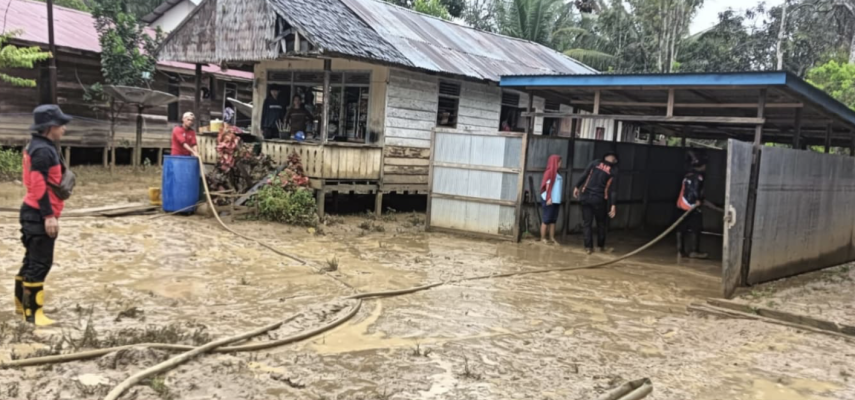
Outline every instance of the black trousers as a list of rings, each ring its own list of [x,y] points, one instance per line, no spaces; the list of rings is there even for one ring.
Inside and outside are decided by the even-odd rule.
[[[592,200],[581,198],[583,224],[584,244],[586,249],[593,249],[593,223],[596,219],[597,243],[597,247],[605,247],[608,225],[608,204],[604,201]]]
[[[22,266],[18,274],[23,277],[25,282],[44,282],[52,267],[54,255],[55,239],[48,236],[45,230],[44,223],[44,219],[39,222],[29,220],[21,220],[22,242],[26,250]]]
[[[701,234],[703,227],[703,215],[700,209],[696,207],[686,218],[683,222],[680,228],[683,237],[682,242],[683,247],[681,250],[684,255],[688,255],[693,252],[700,252],[700,246]],[[686,211],[678,209],[680,215]]]
[[[276,127],[266,127],[268,128],[263,128],[263,138],[266,139],[280,139],[280,132],[278,128]]]

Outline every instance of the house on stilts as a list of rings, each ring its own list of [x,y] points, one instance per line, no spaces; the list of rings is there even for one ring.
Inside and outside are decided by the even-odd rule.
[[[376,194],[376,212],[380,213],[383,193],[427,194],[432,130],[445,128],[468,132],[524,131],[529,122],[524,110],[571,112],[571,106],[537,97],[529,98],[525,92],[499,87],[501,75],[595,74],[596,70],[540,44],[477,30],[375,0],[203,0],[167,38],[158,54],[161,61],[216,64],[254,73],[252,133],[261,137],[262,106],[271,87],[277,85],[284,106],[297,94],[316,118],[308,127],[308,140],[266,140],[262,151],[282,163],[292,151],[301,155],[304,167],[318,194],[319,211],[322,215],[325,195],[332,192]],[[577,126],[568,119],[534,118],[534,133],[555,136],[577,136],[611,140],[622,126],[605,119],[587,120]],[[216,162],[214,139],[202,138],[202,152],[206,162]]]

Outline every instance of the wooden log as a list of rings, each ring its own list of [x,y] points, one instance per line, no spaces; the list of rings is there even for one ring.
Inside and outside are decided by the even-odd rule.
[[[382,214],[382,206],[383,192],[378,190],[376,194],[375,195],[375,216],[379,218]]]
[[[815,318],[803,315],[749,305],[721,299],[708,299],[708,304],[718,307],[724,308],[740,312],[751,313],[764,317],[823,330],[851,336],[855,336],[855,325],[849,325]]]

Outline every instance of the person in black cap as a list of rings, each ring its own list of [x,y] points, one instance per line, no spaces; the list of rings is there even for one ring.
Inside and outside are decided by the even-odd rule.
[[[279,85],[271,85],[269,89],[268,95],[264,102],[262,112],[262,127],[264,139],[276,139],[280,138],[280,126],[283,122],[286,112],[281,100],[279,97],[281,89]]]
[[[617,166],[618,160],[615,152],[607,152],[602,159],[597,159],[591,162],[575,184],[573,196],[580,200],[582,208],[584,244],[587,255],[593,253],[593,234],[592,229],[593,221],[596,220],[597,228],[597,247],[604,253],[612,250],[605,247],[608,225],[607,216],[613,219],[616,215],[616,203],[618,170]]]
[[[680,228],[682,238],[680,251],[681,255],[696,259],[708,259],[708,254],[700,251],[700,241],[702,233],[703,223],[702,205],[717,211],[723,211],[718,207],[704,199],[704,185],[707,159],[705,154],[692,150],[687,153],[687,163],[690,171],[685,175],[681,186],[681,190],[677,200],[677,206],[681,214],[690,210],[692,211],[683,222]]]
[[[43,310],[45,301],[44,282],[52,267],[55,242],[60,230],[58,222],[64,206],[65,195],[61,194],[64,169],[57,147],[57,143],[65,133],[67,125],[73,118],[63,113],[57,105],[48,104],[37,107],[34,111],[34,123],[29,129],[33,131],[31,141],[24,150],[23,159],[23,182],[26,188],[26,192],[20,212],[20,220],[23,244],[26,250],[21,269],[15,279],[16,310],[23,314],[24,320],[39,326],[49,325],[54,322],[46,317]]]

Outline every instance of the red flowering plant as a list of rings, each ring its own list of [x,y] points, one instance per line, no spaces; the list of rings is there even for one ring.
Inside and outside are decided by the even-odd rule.
[[[304,173],[300,156],[296,152],[292,152],[288,158],[288,166],[280,172],[277,176],[268,180],[268,184],[275,184],[281,187],[287,191],[295,191],[300,189],[309,187],[309,179]]]

